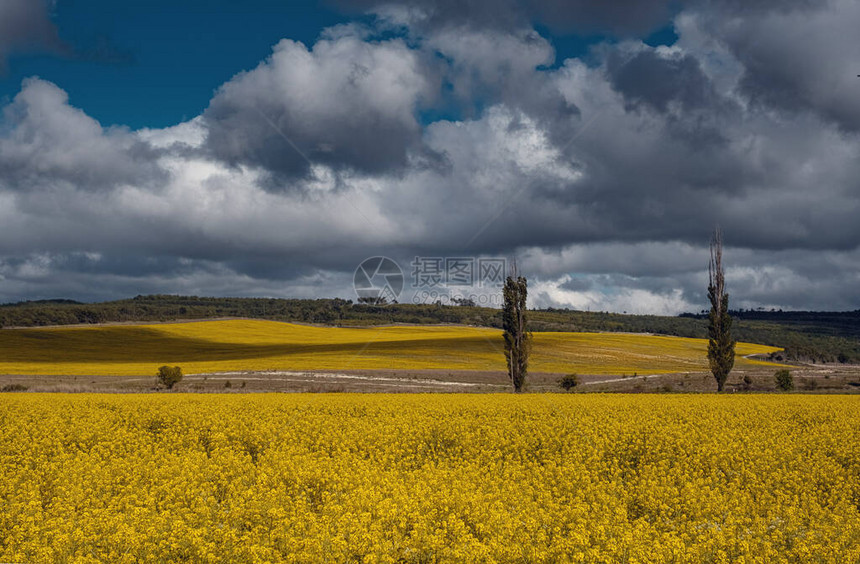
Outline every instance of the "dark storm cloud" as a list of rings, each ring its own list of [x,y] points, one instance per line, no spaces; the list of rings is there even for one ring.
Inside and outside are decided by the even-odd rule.
[[[537,20],[557,32],[577,32],[581,33],[606,32],[618,35],[642,35],[662,26],[670,18],[675,2],[660,0],[620,0],[612,2],[604,2],[592,0],[543,0],[532,4],[531,9]]]
[[[351,296],[354,268],[367,256],[390,255],[407,271],[413,257],[519,256],[534,285],[534,304],[672,314],[704,308],[708,236],[717,223],[725,230],[732,302],[739,306],[857,308],[860,277],[860,144],[855,125],[857,83],[831,80],[849,67],[860,42],[849,32],[855,13],[852,3],[834,0],[826,5],[714,2],[613,4],[609,3],[424,2],[390,5],[350,3],[381,14],[373,26],[345,25],[325,31],[313,46],[283,40],[257,68],[238,74],[217,91],[203,116],[164,130],[107,129],[70,104],[60,86],[33,79],[4,110],[0,144],[0,299],[59,296],[115,297],[155,291],[221,295]],[[672,15],[679,38],[674,46],[651,47],[635,39],[613,39],[594,47],[587,60],[558,61],[552,40],[531,27],[538,21],[560,30],[605,31],[624,38],[666,25]]]
[[[17,52],[47,51],[52,52],[61,52],[67,49],[59,37],[56,28],[49,18],[48,10],[50,5],[47,0],[0,0],[0,71],[5,70],[7,57],[11,54]]]
[[[860,4],[852,0],[833,0],[829,2],[804,2],[783,4],[769,11],[759,7],[744,13],[742,18],[733,17],[719,4],[711,6],[697,15],[697,24],[712,37],[726,46],[744,68],[739,86],[754,102],[781,109],[790,114],[805,110],[814,112],[848,131],[860,131],[860,47],[857,38],[860,27]]]
[[[419,105],[434,94],[434,78],[420,54],[411,50],[399,39],[369,44],[353,34],[319,41],[310,51],[300,43],[284,40],[275,47],[273,55],[254,70],[238,75],[219,89],[204,115],[208,128],[207,145],[215,156],[232,164],[247,164],[290,176],[307,173],[312,162],[373,173],[402,169],[406,165],[409,148],[418,146],[421,130],[415,116]]]
[[[578,277],[576,278],[571,278],[558,286],[562,289],[578,292],[588,291],[595,287],[595,281],[589,278],[583,277]]]
[[[135,57],[132,51],[118,46],[109,35],[102,33],[81,41],[79,44],[71,44],[61,39],[57,28],[51,20],[50,13],[57,0],[0,0],[0,73],[4,73],[8,64],[8,57],[17,53],[47,53],[71,59],[113,65],[127,65],[135,62]]]
[[[611,33],[623,36],[646,34],[663,25],[670,17],[675,2],[664,0],[621,0],[610,2],[591,0],[540,0],[536,1],[508,0],[414,0],[394,3],[382,0],[336,0],[332,3],[345,9],[376,12],[425,29],[464,25],[474,28],[511,30],[530,26],[534,23],[542,24],[557,32],[598,33]]]
[[[141,259],[128,270],[114,264],[114,260],[125,261],[123,257],[50,254],[39,254],[15,258],[0,258],[0,284],[3,290],[1,301],[16,301],[24,299],[46,299],[58,296],[72,296],[83,301],[98,301],[129,298],[141,294],[168,293],[205,296],[294,297],[314,298],[319,296],[322,288],[325,295],[334,295],[337,288],[348,287],[351,277],[334,273],[318,271],[308,276],[301,275],[276,280],[256,279],[232,270],[219,262],[156,257]]]
[[[708,248],[677,243],[631,245],[607,244],[570,246],[559,253],[544,255],[544,251],[530,251],[521,262],[534,275],[534,292],[542,305],[567,304],[584,309],[658,313],[697,312],[709,307],[706,294],[707,272],[701,266],[707,263]],[[857,308],[856,295],[847,290],[860,282],[860,254],[857,250],[845,252],[793,251],[772,252],[726,247],[728,288],[734,308],[799,308],[825,310],[849,310]],[[576,272],[572,278],[564,272]],[[665,271],[654,267],[664,265]]]
[[[678,104],[682,110],[687,111],[713,106],[717,97],[709,80],[704,74],[697,59],[691,55],[675,56],[661,56],[653,50],[645,49],[637,52],[628,57],[616,51],[611,52],[607,60],[607,71],[614,89],[623,95],[631,107],[636,108],[643,105],[660,112],[666,112],[671,103]]]
[[[415,40],[425,49],[444,59],[443,76],[456,104],[467,119],[479,117],[484,108],[497,104],[526,110],[531,117],[559,125],[578,115],[578,108],[566,100],[551,82],[552,74],[541,70],[555,62],[555,53],[551,43],[534,30],[526,29],[502,33],[498,31],[457,26],[434,31]]]

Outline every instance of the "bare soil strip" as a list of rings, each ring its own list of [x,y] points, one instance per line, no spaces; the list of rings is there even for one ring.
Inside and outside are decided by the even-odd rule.
[[[220,372],[189,375],[187,379],[198,379],[229,380],[233,379],[270,381],[279,379],[286,381],[316,381],[320,379],[339,380],[359,380],[377,382],[389,382],[408,385],[432,385],[474,387],[486,386],[495,387],[508,387],[504,385],[432,379],[408,378],[398,378],[340,373],[277,371],[264,371],[260,372]]]
[[[346,371],[235,371],[187,374],[174,391],[197,393],[226,392],[302,392],[483,393],[510,392],[511,386],[506,373],[497,371],[433,370],[350,370]],[[16,375],[0,375],[0,391],[59,392],[146,393],[164,391],[157,388],[155,377]],[[713,377],[704,372],[667,374],[621,374],[614,376],[580,374],[575,392],[648,393],[683,392],[690,393],[714,392],[715,388]],[[815,393],[860,393],[860,366],[842,365],[803,365],[792,368],[796,391]],[[748,370],[735,370],[727,383],[727,392],[775,392],[774,370],[767,367]],[[529,374],[526,391],[542,393],[563,391],[558,384],[562,374],[534,372]],[[743,381],[748,375],[749,383]]]

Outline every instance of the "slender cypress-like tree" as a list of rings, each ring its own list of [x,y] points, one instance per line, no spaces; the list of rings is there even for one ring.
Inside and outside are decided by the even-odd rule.
[[[732,319],[729,313],[729,297],[725,290],[725,278],[722,263],[722,233],[717,227],[710,244],[710,254],[708,295],[711,306],[709,317],[709,335],[708,358],[711,371],[717,383],[718,392],[723,391],[726,380],[734,365],[735,351],[735,342],[732,338]]]
[[[508,368],[508,372],[515,392],[521,392],[526,379],[531,340],[531,335],[528,331],[526,314],[527,282],[526,278],[518,275],[515,263],[511,269],[511,273],[506,279],[503,290],[504,304],[503,310],[504,350]]]

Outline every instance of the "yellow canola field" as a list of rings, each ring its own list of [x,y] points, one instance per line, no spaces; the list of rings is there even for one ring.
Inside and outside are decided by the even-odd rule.
[[[130,326],[106,326],[0,330],[0,374],[101,375],[152,375],[161,364],[180,365],[186,374],[243,370],[445,369],[452,370],[506,370],[500,329],[453,326],[396,326],[369,328],[341,328],[312,326],[257,320],[216,321]],[[707,371],[707,340],[657,336],[603,333],[536,333],[530,369],[539,372],[598,374],[630,374]],[[767,363],[744,359],[743,355],[766,354],[780,349],[768,346],[738,343],[736,367]]]
[[[60,395],[9,394],[0,402],[0,562],[46,563],[241,562],[490,563],[708,563],[857,562],[860,557],[860,398],[851,396],[369,395]]]

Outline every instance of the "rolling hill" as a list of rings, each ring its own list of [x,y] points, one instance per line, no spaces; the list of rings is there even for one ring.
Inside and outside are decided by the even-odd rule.
[[[0,374],[107,375],[153,375],[160,364],[180,365],[187,374],[226,371],[412,369],[505,371],[501,334],[498,329],[457,326],[390,326],[355,328],[314,326],[261,320],[225,320],[181,323],[9,329],[0,331]],[[536,333],[530,369],[535,372],[601,374],[665,373],[707,371],[706,340],[689,338],[616,333],[550,332]],[[739,343],[737,367],[767,363],[743,357],[754,354],[766,355],[779,350],[773,347]]]

